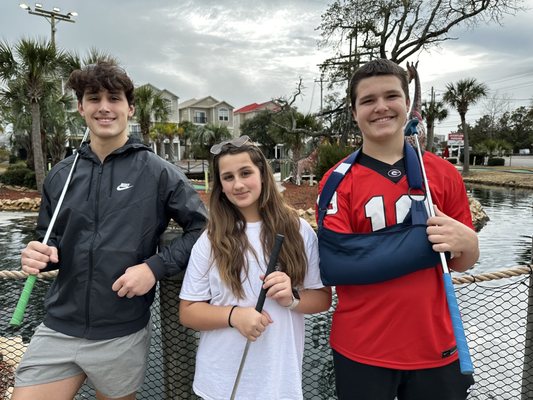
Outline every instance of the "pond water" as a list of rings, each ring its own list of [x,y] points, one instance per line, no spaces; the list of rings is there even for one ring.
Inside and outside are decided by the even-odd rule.
[[[28,303],[27,314],[33,318],[25,318],[20,327],[12,328],[9,324],[13,310],[24,285],[24,280],[0,279],[0,336],[20,335],[27,342],[32,335],[37,321],[41,321],[44,317],[42,299],[49,286],[49,281],[39,281],[34,287],[31,299],[38,299]],[[20,270],[20,253],[27,242],[34,239],[34,232],[37,214],[20,212],[0,212],[0,270]]]
[[[467,185],[468,193],[479,201],[490,219],[479,233],[480,253],[480,258],[470,273],[479,273],[504,269],[519,265],[523,265],[531,262],[531,255],[533,228],[533,190],[503,188],[474,185]]]

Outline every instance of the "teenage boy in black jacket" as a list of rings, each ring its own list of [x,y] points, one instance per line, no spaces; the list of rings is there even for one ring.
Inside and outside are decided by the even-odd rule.
[[[150,306],[154,298],[156,281],[185,269],[193,245],[205,227],[207,212],[197,193],[180,170],[153,153],[149,147],[128,136],[128,119],[134,115],[134,85],[124,70],[112,63],[100,62],[72,72],[67,85],[76,92],[79,110],[90,130],[90,141],[82,145],[75,170],[48,244],[32,240],[22,252],[22,270],[30,274],[58,268],[59,273],[45,300],[46,314],[44,321],[37,329],[17,371],[13,400],[72,399],[86,379],[95,387],[98,399],[135,399],[135,394],[143,382],[150,340]],[[70,157],[55,165],[45,180],[37,227],[38,233],[43,237],[75,157]],[[183,228],[183,235],[156,252],[159,239],[171,218]]]

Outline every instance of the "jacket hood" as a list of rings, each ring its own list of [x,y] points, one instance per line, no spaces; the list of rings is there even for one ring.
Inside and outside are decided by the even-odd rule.
[[[108,157],[121,154],[132,151],[147,151],[154,152],[150,147],[146,145],[140,140],[136,138],[129,137],[127,142],[121,147],[113,151]],[[80,156],[84,158],[91,159],[99,163],[100,163],[99,159],[93,152],[90,147],[90,140],[82,143],[79,149]]]

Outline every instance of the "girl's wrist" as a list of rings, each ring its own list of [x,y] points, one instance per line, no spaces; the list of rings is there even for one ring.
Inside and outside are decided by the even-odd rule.
[[[231,322],[231,318],[234,311],[237,306],[238,305],[233,305],[231,308],[231,309],[228,315],[228,326],[232,328],[234,327]]]
[[[297,307],[300,302],[300,297],[299,293],[297,289],[293,288],[292,291],[292,301],[286,306],[284,306],[290,310],[292,310]]]

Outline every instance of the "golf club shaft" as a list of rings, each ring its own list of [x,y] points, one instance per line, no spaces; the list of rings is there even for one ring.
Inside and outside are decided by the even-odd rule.
[[[27,305],[36,280],[36,275],[29,275],[26,280],[25,284],[14,311],[9,325],[15,326],[19,326],[22,322]],[[61,193],[60,197],[57,204],[47,229],[44,237],[41,243],[47,244],[65,196],[80,153],[77,152]],[[81,143],[86,141],[89,133],[89,129],[87,127]]]
[[[273,248],[272,252],[267,269],[265,273],[265,277],[274,271],[284,238],[284,236],[280,234],[276,234],[275,242]],[[237,374],[232,391],[231,395],[230,400],[234,400],[238,387],[244,366],[247,356],[251,341],[248,339],[245,346]],[[267,290],[262,287],[255,308],[257,312],[262,312],[263,306],[266,298],[266,294]]]
[[[443,252],[439,252],[443,273],[444,286],[451,320],[454,334],[459,355],[460,368],[462,374],[473,374],[473,366],[468,345],[466,338],[462,321],[453,285],[446,258]],[[420,162],[425,189],[429,208],[429,216],[435,217],[435,211],[423,160],[419,140],[417,132],[414,133],[418,155]]]

